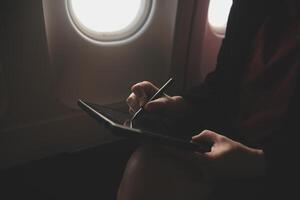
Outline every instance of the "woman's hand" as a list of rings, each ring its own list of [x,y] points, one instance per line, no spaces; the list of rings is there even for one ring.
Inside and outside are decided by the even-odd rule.
[[[129,112],[132,114],[136,112],[140,107],[144,105],[144,109],[147,111],[151,112],[155,112],[167,114],[171,115],[173,114],[177,114],[184,111],[186,108],[185,102],[181,96],[172,96],[164,95],[161,97],[150,102],[146,103],[158,90],[156,86],[151,83],[147,81],[143,81],[132,86],[131,90],[132,92],[129,96],[126,101],[129,107]]]
[[[195,136],[191,139],[196,142],[208,142],[212,144],[211,152],[201,153],[196,153],[194,160],[201,166],[204,171],[204,174],[207,174],[208,178],[216,180],[228,179],[243,178],[248,178],[255,177],[264,176],[266,172],[266,165],[263,151],[259,149],[250,148],[238,142],[232,140],[224,136],[218,134],[212,131],[206,130]]]
[[[264,154],[262,150],[248,147],[238,142],[232,140],[226,137],[209,130],[206,130],[191,138],[195,142],[204,143],[208,143],[212,144],[211,151],[205,153],[195,152],[193,153],[185,151],[181,151],[173,149],[169,150],[172,154],[181,157],[179,158],[188,164],[186,165],[192,167],[195,177],[200,174],[204,175],[208,180],[213,181],[220,181],[224,180],[250,178],[261,177],[266,175],[266,166]]]

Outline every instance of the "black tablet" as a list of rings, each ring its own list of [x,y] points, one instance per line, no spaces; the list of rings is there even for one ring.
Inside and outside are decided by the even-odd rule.
[[[124,112],[110,108],[110,107],[100,105],[84,101],[79,98],[78,103],[79,107],[83,110],[90,116],[98,122],[107,128],[113,134],[120,137],[130,138],[141,141],[157,143],[162,145],[171,146],[188,150],[196,151],[201,152],[205,152],[210,151],[210,145],[197,143],[187,140],[182,139],[168,135],[168,127],[165,119],[159,118],[158,116],[146,115],[140,120],[134,123],[130,122],[131,116],[128,112]]]

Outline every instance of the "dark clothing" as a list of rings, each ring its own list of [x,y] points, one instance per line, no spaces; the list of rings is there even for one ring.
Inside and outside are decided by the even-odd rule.
[[[268,137],[272,137],[273,132],[280,130],[283,124],[285,119],[288,115],[288,108],[293,95],[295,91],[296,81],[297,81],[300,68],[300,54],[299,50],[300,38],[300,29],[299,22],[290,21],[285,23],[286,25],[282,26],[273,22],[272,18],[267,18],[256,35],[253,45],[253,51],[247,64],[241,84],[240,95],[240,103],[239,114],[237,124],[237,130],[240,140],[245,144],[252,146],[261,146]],[[269,41],[270,34],[278,25],[282,28],[276,40]]]
[[[209,75],[201,86],[194,88],[183,96],[189,102],[194,105],[194,115],[200,116],[192,122],[197,125],[195,129],[209,129],[218,133],[223,134],[235,140],[243,142],[243,140],[238,130],[239,125],[238,117],[240,113],[241,99],[241,93],[244,89],[242,84],[246,77],[247,67],[251,57],[252,53],[255,49],[253,45],[258,32],[267,19],[272,19],[273,25],[267,42],[270,44],[278,40],[286,24],[288,9],[284,0],[235,0],[231,10],[228,22],[226,34],[219,53],[216,70]],[[266,137],[255,143],[248,143],[244,141],[244,144],[263,149],[266,156],[268,171],[267,177],[253,177],[253,180],[241,180],[233,184],[221,184],[216,189],[216,198],[247,199],[247,197],[243,196],[243,192],[251,193],[248,199],[290,199],[294,194],[299,198],[298,190],[299,170],[298,140],[300,132],[300,109],[300,88],[299,69],[293,80],[295,80],[295,87],[291,93],[287,107],[287,113],[281,121],[281,124]],[[293,54],[285,55],[293,59],[298,59],[298,66],[300,63],[300,45],[299,43],[294,46]],[[251,184],[257,184],[259,189],[251,191]],[[277,76],[282,74],[279,70]],[[264,87],[267,85],[261,85],[258,87]],[[298,27],[300,20],[298,17]]]

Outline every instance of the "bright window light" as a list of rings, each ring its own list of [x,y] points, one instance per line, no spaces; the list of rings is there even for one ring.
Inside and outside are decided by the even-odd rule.
[[[125,28],[132,23],[137,16],[141,5],[141,0],[80,0],[72,0],[72,8],[74,13],[78,18],[79,21],[88,28],[94,31],[101,32],[110,32],[119,31]]]
[[[222,36],[224,36],[227,22],[229,14],[232,4],[232,0],[210,0],[208,15],[208,21],[211,27],[215,34]]]
[[[107,41],[112,40],[117,40],[122,39],[131,35],[139,29],[144,23],[149,14],[152,0],[68,0],[68,7],[71,18],[77,28],[86,35],[94,39]]]

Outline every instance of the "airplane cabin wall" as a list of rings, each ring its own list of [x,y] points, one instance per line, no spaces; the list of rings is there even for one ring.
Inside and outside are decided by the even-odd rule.
[[[116,139],[100,128],[97,123],[92,120],[80,111],[68,108],[57,99],[55,86],[57,73],[50,63],[47,44],[42,0],[29,0],[25,1],[13,0],[0,2],[0,60],[1,66],[0,79],[0,103],[3,108],[1,108],[0,123],[0,169],[9,167],[19,164],[53,155],[63,152],[71,151],[86,146],[99,144],[114,139]],[[100,130],[103,134],[98,134]]]
[[[60,153],[115,140],[116,138],[104,130],[77,107],[76,102],[79,97],[100,103],[110,103],[116,101],[124,101],[130,91],[130,86],[139,81],[148,80],[160,85],[172,75],[177,81],[174,87],[180,91],[202,81],[205,74],[213,69],[217,52],[221,39],[212,34],[207,24],[207,10],[209,0],[156,0],[155,9],[147,28],[141,35],[130,43],[109,46],[90,42],[78,34],[70,22],[66,13],[65,0],[30,0],[24,1],[13,0],[0,3],[0,34],[1,38],[0,77],[0,168],[6,167]]]
[[[43,3],[45,14],[46,29],[50,56],[53,68],[59,73],[56,88],[58,92],[58,97],[63,104],[72,108],[79,108],[76,104],[77,99],[81,98],[102,104],[114,102],[124,101],[130,92],[130,88],[134,83],[145,80],[151,81],[159,85],[168,79],[170,75],[171,59],[173,43],[173,35],[175,23],[177,7],[177,0],[153,0],[154,6],[151,14],[143,32],[136,38],[127,42],[112,44],[101,44],[87,40],[76,31],[67,14],[65,1],[59,0],[44,0]]]
[[[187,90],[202,83],[207,75],[214,70],[216,66],[217,56],[223,39],[223,35],[216,34],[209,23],[208,18],[208,13],[210,2],[209,0],[201,0],[203,1],[198,1],[195,7],[195,11],[193,23],[191,32],[190,41],[189,53],[187,57],[187,60],[185,68],[185,80],[184,89]]]

